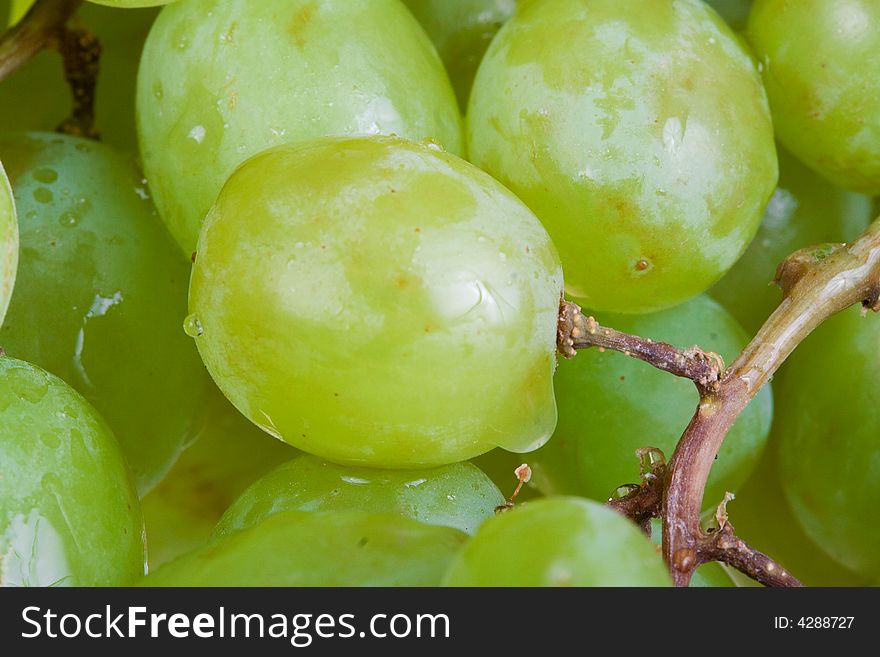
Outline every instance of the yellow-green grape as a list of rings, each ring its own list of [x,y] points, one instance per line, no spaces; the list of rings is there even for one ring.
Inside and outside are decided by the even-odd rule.
[[[429,470],[383,470],[338,466],[309,455],[303,455],[279,466],[250,486],[224,514],[215,531],[215,535],[222,536],[255,524],[267,517],[283,510],[316,511],[337,511],[354,510],[375,513],[395,513],[427,524],[449,526],[470,534],[506,500],[485,473],[470,463],[458,463]]]
[[[143,524],[137,498],[123,457],[111,432],[95,410],[78,394],[58,378],[26,362],[0,357],[0,586],[108,586],[129,584],[144,572]]]
[[[880,525],[872,521],[880,494],[880,410],[877,403],[880,393],[880,324],[874,316],[862,317],[859,308],[853,308],[827,321],[799,346],[790,359],[781,383],[779,396],[780,468],[782,484],[799,523],[818,546],[837,561],[866,578],[880,580]]]
[[[311,453],[345,464],[400,468],[427,467],[461,461],[500,445],[514,451],[530,451],[547,440],[556,422],[552,379],[562,275],[556,251],[541,223],[517,198],[480,170],[444,151],[395,138],[322,139],[276,148],[252,158],[229,179],[205,222],[191,279],[188,330],[219,387],[244,415],[273,435]]]
[[[143,580],[141,586],[233,586],[437,586],[453,557],[467,539],[467,535],[452,528],[428,525],[395,515],[380,515],[343,511],[319,513],[284,511],[267,518],[255,526],[239,531],[161,567]]]
[[[138,125],[144,167],[163,219],[187,255],[195,249],[201,223],[227,177],[248,157],[271,146],[328,135],[393,134],[417,140],[432,139],[454,153],[462,150],[461,120],[449,80],[427,36],[399,0],[188,0],[171,4],[162,10],[146,43],[138,81]]]
[[[875,0],[756,0],[749,18],[747,35],[762,69],[777,136],[792,153],[835,184],[848,189],[875,194],[880,192],[880,73],[880,3]]]
[[[752,3],[752,0],[704,0],[718,12],[733,29],[739,31],[745,29]]]
[[[534,459],[543,467],[537,486],[549,481],[550,493],[569,492],[604,501],[620,486],[639,480],[639,462],[635,453],[638,448],[657,447],[669,457],[697,407],[699,396],[690,380],[673,377],[633,358],[611,351],[585,350],[571,360],[560,362],[555,380],[559,419],[555,435]],[[599,322],[625,332],[687,348],[694,345],[720,354],[729,364],[747,344],[748,337],[733,317],[707,295],[702,295],[677,308],[648,315],[631,316],[598,315]],[[772,396],[768,385],[761,391],[740,416],[724,443],[711,471],[704,500],[705,507],[715,507],[726,491],[735,492],[748,477],[757,463],[769,432],[772,416]]]
[[[225,511],[246,488],[274,467],[285,462],[298,453],[295,449],[273,438],[253,425],[236,410],[215,388],[207,404],[205,425],[194,443],[184,451],[172,469],[141,502],[145,520],[150,569],[206,544],[214,527]]]
[[[531,502],[488,520],[464,547],[453,562],[444,580],[446,586],[545,587],[574,586],[669,586],[671,582],[660,556],[644,534],[631,522],[618,513],[592,501],[571,497],[556,497]]]
[[[871,200],[869,196],[845,191],[830,184],[786,152],[779,149],[780,176],[778,186],[766,208],[761,226],[755,238],[743,256],[725,276],[709,292],[726,307],[750,334],[755,334],[781,301],[781,294],[778,287],[771,285],[777,268],[788,255],[801,248],[820,243],[848,241],[858,236],[868,225],[872,217]]]
[[[195,350],[180,326],[185,316],[188,268],[159,221],[142,179],[133,162],[97,142],[53,134],[33,133],[0,137],[0,155],[12,183],[18,214],[21,256],[15,289],[0,335],[0,343],[10,355],[28,360],[63,378],[95,405],[111,426],[132,469],[139,492],[143,494],[164,475],[193,436],[209,382]]]
[[[776,183],[777,165],[770,118],[763,87],[751,57],[716,13],[699,0],[549,0],[523,2],[493,41],[476,76],[468,113],[467,140],[471,161],[508,186],[539,216],[558,246],[565,270],[567,292],[597,311],[646,312],[673,306],[709,288],[734,264],[756,232],[766,202]]]
[[[140,54],[149,29],[158,9],[134,9],[123,11],[86,3],[76,12],[81,24],[96,35],[101,45],[102,52],[95,94],[95,126],[103,142],[127,152],[137,151],[137,140],[135,126],[135,87]],[[0,124],[4,132],[35,130],[53,131],[70,114],[72,102],[71,91],[64,78],[62,61],[57,52],[48,49],[36,55],[34,59],[0,83]]]
[[[404,0],[404,2],[429,35],[442,59],[456,93],[461,108],[465,111],[475,75],[483,56],[491,41],[500,28],[515,12],[517,0]]]
[[[0,163],[0,326],[2,326],[13,290],[17,271],[19,246],[18,231],[15,206],[12,189],[1,161]]]

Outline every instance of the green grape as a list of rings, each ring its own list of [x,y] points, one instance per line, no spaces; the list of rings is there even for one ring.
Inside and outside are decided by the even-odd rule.
[[[250,486],[224,514],[215,531],[215,535],[222,536],[255,524],[267,517],[283,510],[316,511],[355,510],[372,513],[395,513],[427,524],[449,526],[470,534],[506,500],[484,473],[469,463],[460,463],[429,470],[392,471],[338,466],[309,455],[303,455],[279,466]]]
[[[194,443],[185,450],[169,473],[141,502],[145,520],[150,568],[154,568],[207,543],[214,527],[225,511],[246,488],[274,467],[285,462],[297,453],[295,449],[270,437],[247,420],[215,388],[208,401],[205,425]]]
[[[846,241],[857,237],[868,225],[872,217],[870,197],[842,190],[833,186],[784,151],[779,149],[780,177],[778,186],[766,208],[760,229],[744,255],[730,271],[711,290],[711,295],[723,304],[746,329],[753,335],[781,302],[780,290],[771,284],[778,266],[788,255],[801,248],[820,243]]]
[[[11,187],[5,169],[0,161],[0,326],[2,326],[14,287],[18,262],[19,243],[15,204]]]
[[[461,121],[452,89],[441,62],[424,32],[398,0],[191,0],[171,4],[162,11],[146,43],[138,81],[137,105],[140,142],[145,169],[161,215],[187,255],[195,249],[201,222],[227,178],[246,158],[273,145],[330,135],[392,134],[417,140],[433,139],[454,153],[462,149]]]
[[[475,75],[483,56],[491,41],[500,28],[515,12],[517,0],[403,0],[432,39],[444,63],[462,109],[466,108]]]
[[[134,8],[153,7],[168,4],[176,0],[88,0],[91,2],[101,5],[118,8]]]
[[[337,511],[322,513],[284,511],[268,517],[258,524],[233,534],[161,567],[141,581],[144,586],[437,586],[455,554],[467,539],[467,535],[453,528],[427,525],[399,516]]]
[[[805,533],[793,516],[792,511],[785,498],[780,477],[778,462],[779,422],[776,421],[765,452],[751,477],[738,491],[734,502],[729,505],[730,519],[736,529],[736,533],[753,547],[771,556],[808,586],[862,586],[868,584],[827,556]],[[784,410],[785,398],[777,394],[778,419]],[[775,389],[778,394],[781,387],[778,383]]]
[[[561,586],[670,586],[669,576],[659,554],[635,525],[614,511],[592,501],[571,497],[556,497],[531,502],[488,520],[458,554],[446,574],[444,582],[446,586],[519,586],[536,587]]]
[[[138,172],[131,161],[97,142],[52,134],[33,133],[0,137],[0,155],[11,180],[18,211],[21,255],[17,280],[6,320],[0,331],[0,342],[10,355],[26,359],[63,378],[96,406],[114,430],[133,472],[140,494],[145,493],[170,467],[194,432],[208,382],[198,356],[180,326],[186,311],[187,267],[157,218]]]
[[[560,364],[555,379],[559,418],[555,435],[534,460],[543,465],[545,477],[553,488],[544,492],[572,492],[599,500],[606,500],[618,486],[638,480],[639,464],[634,452],[641,447],[658,447],[669,457],[693,414],[700,398],[690,380],[672,377],[642,362],[615,352],[588,350]],[[730,314],[708,296],[702,295],[674,309],[641,316],[598,316],[601,323],[626,332],[671,343],[683,348],[695,345],[722,355],[728,363],[746,346],[747,336]],[[735,492],[748,477],[758,461],[769,431],[772,415],[772,396],[768,385],[746,408],[725,440],[709,477],[704,503],[707,508],[716,506],[726,491]]]
[[[128,584],[144,572],[143,526],[138,501],[122,455],[112,433],[94,409],[83,398],[61,380],[28,363],[5,357],[0,358],[0,533],[0,586],[104,586]]]
[[[311,453],[345,464],[400,468],[429,467],[463,460],[498,446],[525,452],[542,444],[552,432],[556,418],[552,379],[562,275],[556,251],[539,221],[513,195],[477,168],[438,149],[390,137],[324,139],[276,148],[252,158],[229,179],[206,220],[191,281],[188,329],[215,381],[238,409],[273,435]]]
[[[756,0],[749,18],[747,36],[761,65],[778,138],[796,156],[835,184],[848,189],[869,193],[880,193],[880,74],[880,4],[875,0],[798,0]]]
[[[156,9],[136,9],[121,11],[87,3],[76,12],[82,23],[98,37],[102,50],[96,90],[95,126],[105,143],[128,152],[137,151],[134,111],[136,78],[141,51],[150,26],[158,12]],[[5,132],[36,130],[53,131],[71,112],[71,91],[64,79],[62,62],[57,52],[48,50],[42,52],[0,84],[0,124]]]
[[[559,248],[565,271],[567,292],[597,311],[646,312],[673,306],[709,288],[736,262],[757,230],[762,210],[776,183],[777,165],[766,96],[751,58],[724,22],[700,0],[548,0],[522,3],[491,44],[476,77],[468,113],[467,139],[471,160],[513,190],[544,223]]]
[[[861,318],[859,309],[850,309],[826,322],[801,344],[791,358],[781,384],[779,397],[780,465],[782,484],[795,515],[807,534],[830,556],[855,572],[870,579],[880,579],[880,525],[872,521],[880,493],[880,409],[877,404],[880,393],[880,326],[875,317]]]
[[[752,0],[704,0],[717,11],[734,30],[743,30],[746,26],[749,14],[752,4]]]

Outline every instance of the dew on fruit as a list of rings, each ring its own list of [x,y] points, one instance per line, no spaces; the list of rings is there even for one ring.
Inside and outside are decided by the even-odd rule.
[[[412,488],[420,486],[428,481],[426,478],[420,478],[415,480],[405,483],[405,487]]]
[[[39,187],[33,191],[33,196],[36,201],[40,203],[51,203],[54,198],[52,191],[47,188],[43,187]]]
[[[197,338],[203,335],[203,328],[200,319],[194,314],[190,314],[185,319],[183,325],[184,332],[189,336],[193,338]]]
[[[198,144],[202,144],[206,134],[206,128],[202,125],[195,125],[189,132],[187,136],[189,140],[190,139],[194,141]]]
[[[38,168],[32,174],[33,179],[46,184],[50,184],[56,181],[58,177],[57,173],[54,169],[48,168]]]

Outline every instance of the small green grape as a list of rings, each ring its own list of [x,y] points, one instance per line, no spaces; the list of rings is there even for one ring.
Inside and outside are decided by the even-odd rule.
[[[250,586],[437,586],[455,554],[467,539],[467,535],[453,528],[427,525],[395,515],[380,515],[343,511],[319,513],[283,511],[265,519],[257,525],[244,529],[161,567],[141,581],[143,586]]]
[[[138,79],[137,107],[140,141],[145,170],[164,221],[187,255],[195,249],[201,223],[227,177],[247,158],[273,145],[329,135],[393,134],[417,140],[433,139],[452,152],[462,151],[461,119],[449,80],[427,36],[398,0],[190,0],[164,7],[146,43]]]
[[[19,242],[16,212],[13,194],[6,172],[0,162],[0,326],[2,326],[14,287],[18,263]]]
[[[875,194],[880,192],[880,74],[880,3],[875,0],[798,0],[756,0],[749,19],[747,35],[761,66],[778,138],[794,154],[833,183],[847,189]]]
[[[500,28],[515,12],[517,0],[404,0],[404,2],[430,36],[443,61],[457,96],[460,108],[465,109],[476,72],[491,41]]]
[[[531,502],[488,520],[459,553],[446,574],[444,582],[446,586],[516,586],[537,587],[560,586],[670,586],[670,578],[658,553],[636,526],[618,513],[592,501],[570,497],[556,497]]]
[[[484,473],[469,463],[460,463],[429,470],[392,471],[337,466],[312,456],[303,455],[279,466],[250,486],[225,513],[216,528],[215,535],[222,536],[252,525],[273,514],[283,510],[322,511],[355,510],[373,513],[395,513],[427,524],[449,526],[470,534],[506,500]]]
[[[790,359],[781,384],[779,397],[780,469],[782,484],[795,515],[807,534],[830,556],[865,578],[880,579],[880,525],[872,521],[880,493],[880,407],[876,404],[880,394],[880,326],[874,317],[860,317],[860,309],[853,308],[827,321],[799,346]]]
[[[484,173],[453,155],[393,137],[318,140],[276,148],[252,158],[229,179],[205,222],[191,281],[188,329],[215,381],[236,407],[263,429],[303,450],[343,464],[399,468],[430,467],[467,459],[499,445],[515,451],[530,451],[551,435],[556,417],[553,388],[558,310],[562,281],[557,253],[541,224],[519,200]]]
[[[544,493],[572,493],[604,501],[621,485],[638,480],[639,464],[634,452],[641,447],[658,447],[669,457],[693,414],[700,398],[691,381],[672,377],[644,363],[616,352],[587,350],[568,361],[560,362],[555,381],[559,418],[556,432],[547,445],[527,459],[535,472],[536,484],[545,488]],[[620,330],[685,348],[695,345],[722,355],[728,363],[745,347],[749,339],[736,321],[716,302],[704,294],[674,309],[641,316],[599,315],[600,322]],[[758,462],[770,428],[772,413],[772,395],[767,385],[741,414],[721,448],[708,480],[705,497],[705,507],[715,507],[726,491],[735,492],[747,478]]]
[[[17,204],[21,255],[17,280],[5,322],[0,330],[0,344],[13,356],[26,359],[65,379],[98,409],[112,427],[133,472],[140,494],[144,494],[165,474],[196,430],[209,382],[195,350],[180,327],[186,312],[186,286],[189,268],[165,233],[134,163],[97,142],[54,134],[31,133],[0,137],[0,158],[6,166]]]
[[[565,271],[567,292],[595,311],[646,312],[671,307],[706,290],[734,264],[756,232],[766,202],[776,184],[777,164],[767,100],[753,61],[727,25],[701,0],[545,0],[522,3],[493,41],[478,72],[471,97],[466,133],[471,161],[509,187],[538,215],[558,246]]]
[[[96,411],[76,392],[59,379],[30,364],[3,356],[0,360],[0,586],[108,586],[129,584],[144,571],[143,525],[137,498],[125,462],[113,435]]]
[[[215,387],[207,403],[205,424],[194,443],[186,448],[171,470],[141,502],[145,520],[150,570],[206,544],[214,527],[226,510],[246,488],[273,468],[285,462],[298,453],[295,449],[271,437],[244,418]]]
[[[763,221],[757,235],[743,256],[725,276],[711,289],[710,294],[724,305],[750,334],[755,334],[781,301],[781,294],[778,288],[770,284],[778,266],[788,255],[801,248],[820,243],[849,241],[863,232],[873,217],[870,197],[834,187],[780,148],[779,153],[780,173],[779,184],[765,210]]]

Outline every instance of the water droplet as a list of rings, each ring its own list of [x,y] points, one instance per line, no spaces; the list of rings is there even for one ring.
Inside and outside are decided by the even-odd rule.
[[[48,188],[42,187],[36,188],[33,193],[33,196],[36,201],[40,203],[50,203],[53,201],[54,197],[53,193]]]
[[[365,479],[351,476],[343,475],[345,476],[341,476],[341,480],[354,485],[366,485],[371,483],[370,480]]]
[[[34,369],[17,367],[12,369],[7,372],[6,376],[8,384],[13,392],[18,398],[34,404],[40,402],[48,391],[48,380],[45,375]]]
[[[60,216],[59,221],[60,225],[67,227],[72,227],[76,226],[79,222],[79,216],[75,213],[71,211],[66,211]]]
[[[425,478],[421,478],[405,483],[405,487],[410,488],[417,487],[429,481]]]
[[[203,328],[200,319],[195,314],[191,314],[185,318],[183,326],[184,332],[189,336],[193,338],[197,338],[203,335]]]
[[[188,138],[194,140],[197,144],[201,144],[205,138],[206,132],[206,128],[202,125],[196,125],[190,130],[188,134]]]
[[[441,152],[444,150],[441,144],[435,140],[431,138],[427,138],[422,141],[421,144],[431,150]]]
[[[640,486],[637,484],[626,484],[622,485],[615,489],[610,498],[611,499],[620,499],[625,497],[640,489]]]
[[[36,180],[43,183],[50,184],[56,181],[58,177],[58,175],[56,171],[50,168],[41,168],[36,170],[32,173],[32,177]]]

